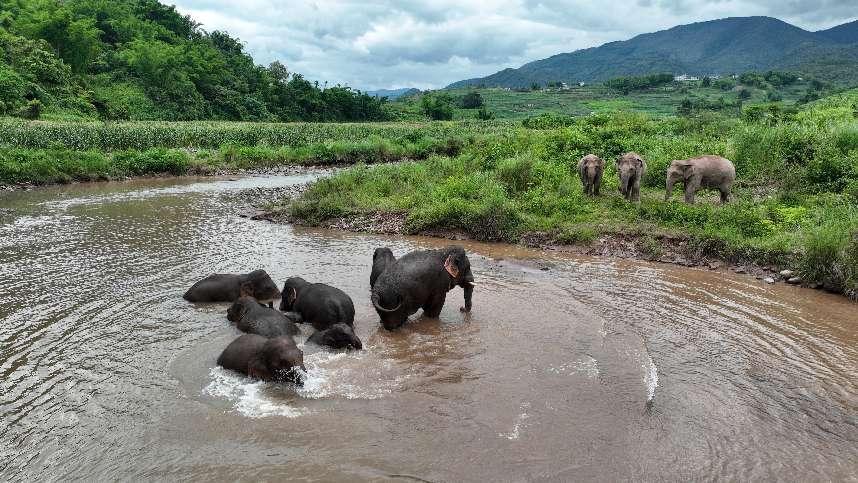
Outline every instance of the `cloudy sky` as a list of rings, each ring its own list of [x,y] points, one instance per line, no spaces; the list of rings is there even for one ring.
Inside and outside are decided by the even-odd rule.
[[[163,0],[167,3],[175,2],[178,10],[191,16],[207,30],[224,30],[241,39],[257,63],[266,65],[273,60],[281,60],[292,72],[302,72],[307,78],[344,84],[363,89],[414,87],[423,89],[442,87],[454,81],[487,75],[507,67],[517,67],[529,61],[671,27],[680,24],[733,16],[765,15],[776,17],[809,30],[827,28],[856,18],[856,0],[464,0],[396,0]]]

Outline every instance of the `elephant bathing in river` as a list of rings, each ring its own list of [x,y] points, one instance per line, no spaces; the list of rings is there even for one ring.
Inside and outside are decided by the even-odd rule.
[[[281,311],[293,311],[300,315],[304,322],[311,324],[317,332],[308,340],[321,345],[325,345],[335,348],[349,348],[358,349],[362,348],[362,344],[354,332],[354,322],[355,310],[351,298],[341,290],[325,284],[317,283],[310,283],[300,277],[292,277],[285,282],[282,292]]]
[[[195,283],[182,297],[191,302],[233,302],[241,296],[243,285],[257,301],[268,303],[269,307],[273,307],[273,300],[280,297],[280,292],[270,276],[263,270],[256,270],[246,274],[213,274]]]
[[[236,324],[238,329],[244,332],[260,335],[268,338],[282,336],[294,336],[301,333],[294,321],[301,319],[296,313],[292,318],[272,308],[260,304],[254,297],[243,295],[233,303],[227,311],[227,319]]]
[[[682,182],[684,187],[685,203],[694,204],[696,192],[702,188],[717,189],[720,193],[721,204],[729,201],[731,189],[736,177],[735,167],[731,161],[723,157],[712,155],[707,155],[684,160],[673,160],[667,170],[665,201],[669,200],[676,182]]]
[[[287,382],[302,386],[306,370],[303,360],[303,354],[291,337],[278,337],[269,339],[255,334],[246,334],[239,337],[227,346],[217,360],[217,364],[225,368],[245,374],[250,377],[266,381]]]
[[[445,302],[447,292],[457,285],[463,287],[465,304],[460,311],[471,311],[474,282],[469,259],[461,246],[450,246],[440,250],[425,250],[412,252],[394,261],[380,274],[373,287],[371,299],[384,327],[390,331],[403,325],[410,316],[422,308],[427,317],[435,318],[439,316]]]
[[[316,332],[308,338],[308,342],[337,349],[362,350],[362,343],[355,333],[352,327],[344,323],[337,323],[324,330]]]
[[[640,187],[641,181],[646,170],[646,162],[640,155],[634,152],[628,152],[618,157],[616,161],[616,166],[620,182],[619,186],[619,190],[623,195],[626,200],[638,203],[640,202]]]

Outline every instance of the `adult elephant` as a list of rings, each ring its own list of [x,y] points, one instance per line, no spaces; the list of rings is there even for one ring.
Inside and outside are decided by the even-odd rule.
[[[599,157],[593,154],[587,154],[579,160],[578,167],[579,175],[583,186],[584,194],[592,196],[598,196],[600,191],[601,181],[604,169],[604,161]]]
[[[299,320],[298,316],[290,317],[272,308],[264,306],[251,296],[243,295],[233,303],[227,311],[227,319],[235,323],[237,328],[243,332],[255,334],[270,338],[281,336],[294,336],[301,333],[294,321]]]
[[[380,275],[390,264],[396,260],[390,248],[386,247],[375,248],[373,256],[373,263],[370,278],[370,288],[374,286],[375,282]]]
[[[355,309],[351,298],[340,289],[321,283],[310,283],[300,277],[291,277],[284,284],[280,307],[280,311],[293,311],[297,313],[303,318],[303,322],[309,323],[318,331],[324,330],[340,322],[353,328],[354,324]]]
[[[266,271],[259,269],[246,274],[213,274],[197,282],[184,294],[183,298],[191,302],[233,302],[241,296],[243,289],[259,301],[265,302],[273,308],[273,300],[282,296],[277,287]]]
[[[638,153],[632,152],[628,152],[618,157],[616,161],[616,166],[619,179],[619,190],[626,200],[637,203],[640,203],[640,187],[641,181],[646,170],[646,162]]]
[[[303,360],[303,354],[291,337],[284,337],[268,338],[254,334],[244,334],[230,343],[218,358],[217,364],[227,369],[233,370],[253,378],[269,381],[293,383],[297,385],[302,385],[306,371]]]
[[[735,167],[729,159],[714,155],[705,155],[699,157],[683,160],[673,160],[667,170],[665,201],[669,199],[672,193],[674,186],[677,182],[683,182],[685,202],[691,204],[695,202],[695,193],[704,187],[719,190],[721,203],[725,203],[729,201],[731,190],[736,176]]]
[[[450,246],[440,250],[424,250],[412,252],[391,263],[377,279],[372,290],[371,300],[379,315],[383,326],[390,331],[403,325],[410,316],[422,308],[425,316],[434,318],[438,317],[444,305],[447,292],[457,285],[463,287],[465,304],[460,311],[471,311],[474,282],[469,259],[461,246]]]

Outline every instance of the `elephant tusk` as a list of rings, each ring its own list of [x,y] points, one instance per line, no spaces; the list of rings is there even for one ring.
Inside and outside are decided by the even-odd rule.
[[[378,296],[374,293],[371,298],[372,303],[377,310],[388,313],[397,311],[402,305],[401,301],[395,308],[389,309],[382,307],[378,302]]]

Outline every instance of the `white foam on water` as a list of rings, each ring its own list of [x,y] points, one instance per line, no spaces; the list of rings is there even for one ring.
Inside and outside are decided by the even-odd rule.
[[[649,402],[653,400],[657,386],[658,388],[658,369],[649,355],[646,355],[646,362],[641,366],[644,371],[644,382],[647,388],[647,401]]]
[[[311,354],[305,354],[304,361],[309,371],[302,387],[297,389],[297,393],[303,397],[310,399],[335,398],[356,399],[379,399],[390,393],[402,383],[409,376],[403,375],[392,378],[388,374],[392,369],[391,360],[375,360],[376,356],[366,351],[336,352],[319,351]]]
[[[290,406],[286,401],[274,399],[263,393],[267,383],[242,376],[234,372],[226,370],[220,367],[213,367],[210,372],[213,381],[203,389],[203,393],[211,396],[225,399],[231,402],[235,410],[246,417],[257,418],[277,416],[294,418],[309,413],[309,408]]]
[[[546,371],[556,374],[566,374],[571,375],[575,373],[583,374],[590,379],[597,379],[600,373],[598,363],[596,359],[589,355],[580,358],[570,363],[564,363],[556,367],[549,367]]]
[[[523,403],[520,407],[522,411],[517,418],[515,423],[511,432],[507,433],[499,433],[498,436],[503,437],[510,440],[517,440],[520,436],[520,431],[523,425],[525,420],[529,418],[529,416],[526,410],[530,407],[530,403]]]

